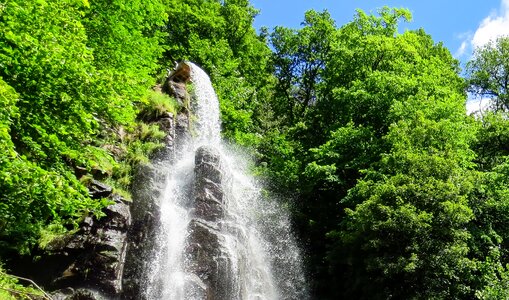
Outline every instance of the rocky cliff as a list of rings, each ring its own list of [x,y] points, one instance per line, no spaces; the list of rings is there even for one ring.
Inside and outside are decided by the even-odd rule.
[[[159,202],[165,181],[167,166],[174,162],[176,155],[180,150],[185,141],[190,138],[190,121],[188,108],[191,97],[187,90],[186,83],[189,79],[189,69],[183,72],[179,69],[170,74],[162,87],[161,91],[175,98],[182,108],[178,115],[164,114],[157,122],[160,128],[167,133],[165,140],[165,148],[155,155],[152,164],[144,166],[139,170],[133,188],[133,202],[130,207],[132,215],[132,224],[128,232],[127,241],[128,246],[126,256],[125,270],[123,280],[123,290],[121,294],[121,299],[143,299],[143,288],[146,283],[146,276],[147,262],[154,253],[160,211]]]
[[[23,258],[16,262],[17,274],[32,279],[49,291],[53,300],[140,299],[146,260],[154,246],[159,217],[158,201],[161,187],[164,183],[164,175],[162,165],[169,165],[174,159],[182,142],[190,137],[189,114],[188,108],[190,97],[185,85],[189,78],[189,71],[180,72],[171,74],[160,90],[171,95],[181,104],[182,108],[177,114],[166,113],[151,121],[158,124],[160,129],[167,133],[164,148],[154,155],[151,164],[139,167],[132,189],[133,201],[127,201],[113,192],[111,187],[97,180],[92,180],[88,185],[90,196],[98,201],[106,197],[113,203],[104,209],[105,216],[99,219],[90,216],[84,218],[75,234],[52,240],[45,250],[35,254],[39,257],[35,262],[30,258]]]
[[[224,237],[221,231],[221,223],[225,214],[223,190],[221,184],[223,175],[221,170],[219,155],[215,149],[208,147],[201,147],[196,151],[195,162],[195,174],[193,212],[193,217],[189,226],[189,242],[187,251],[190,268],[189,272],[196,275],[189,284],[193,286],[189,290],[194,292],[193,298],[204,299],[231,299],[234,287],[234,278],[230,278],[229,274],[234,274],[228,251],[225,247]]]
[[[131,225],[131,215],[128,202],[118,195],[113,193],[110,187],[94,179],[88,185],[90,196],[94,199],[108,198],[113,203],[104,209],[105,216],[99,219],[92,217],[86,217],[76,233],[52,240],[47,246],[43,253],[38,253],[38,260],[20,261],[18,265],[18,272],[25,276],[33,279],[48,290],[52,290],[52,296],[53,300],[74,299],[113,299],[119,296],[122,291],[122,281],[127,244],[127,233]]]

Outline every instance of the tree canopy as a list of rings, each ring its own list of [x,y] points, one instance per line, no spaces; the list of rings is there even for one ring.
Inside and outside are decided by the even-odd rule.
[[[273,108],[280,121],[280,134],[268,134],[261,150],[261,161],[269,166],[261,171],[275,183],[272,189],[283,194],[292,191],[292,208],[298,229],[310,253],[308,265],[315,294],[319,299],[385,299],[392,298],[415,299],[459,299],[504,297],[507,259],[498,251],[505,252],[502,223],[495,224],[486,214],[505,214],[504,189],[497,181],[504,177],[500,171],[505,162],[505,118],[494,116],[480,120],[467,116],[465,109],[467,83],[460,75],[459,63],[441,43],[436,43],[422,30],[399,32],[398,22],[411,20],[411,14],[405,9],[382,8],[377,16],[358,11],[352,22],[338,28],[327,12],[307,12],[301,29],[275,28],[270,41],[274,50],[272,61],[278,81],[274,90]],[[483,51],[495,52],[485,56],[501,56],[499,47]],[[500,71],[502,59],[492,61],[493,67]],[[487,62],[478,55],[478,66]],[[469,81],[471,91],[477,81]],[[502,89],[497,85],[497,93],[503,95]]]
[[[166,17],[162,4],[151,6],[126,6],[121,3],[112,4],[108,1],[75,1],[71,0],[43,1],[14,1],[5,1],[0,4],[0,33],[1,139],[2,155],[0,162],[0,234],[1,254],[13,252],[28,253],[36,244],[45,228],[72,228],[88,211],[101,215],[101,208],[108,202],[91,200],[84,185],[75,174],[75,167],[111,174],[115,157],[102,146],[107,143],[121,143],[118,141],[105,141],[106,133],[120,126],[136,127],[136,103],[154,82],[152,78],[159,67],[156,63],[163,51],[163,46],[157,42],[162,34],[154,29],[163,24]],[[119,15],[119,5],[132,13]],[[122,46],[128,40],[130,45]]]
[[[467,74],[470,86],[470,91],[483,97],[487,97],[493,101],[493,107],[497,110],[509,110],[509,104],[509,37],[503,36],[493,40],[475,50],[472,59],[468,62],[467,69]]]

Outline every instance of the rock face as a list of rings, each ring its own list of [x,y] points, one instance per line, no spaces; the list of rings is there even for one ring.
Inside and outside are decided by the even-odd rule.
[[[190,96],[187,90],[186,84],[190,81],[191,75],[191,69],[189,65],[185,62],[181,62],[176,65],[174,70],[169,73],[166,81],[163,86],[163,91],[170,95],[174,97],[181,106],[187,106],[190,100]]]
[[[225,247],[224,237],[221,231],[222,220],[224,216],[224,195],[221,185],[222,175],[218,153],[214,149],[207,147],[202,147],[197,150],[195,158],[194,212],[194,216],[189,225],[189,234],[187,254],[188,263],[190,272],[197,276],[192,279],[190,289],[198,298],[211,300],[218,299],[236,299],[234,288],[235,279],[227,274],[233,274],[231,260],[228,251]]]
[[[75,252],[77,259],[63,272],[63,276],[56,280],[64,283],[67,281],[75,282],[80,281],[86,285],[92,286],[96,288],[107,295],[116,296],[122,291],[122,280],[128,229],[131,223],[131,217],[128,204],[119,195],[111,194],[111,189],[108,197],[115,202],[104,210],[106,216],[98,220],[90,217],[86,218],[78,234],[74,235],[62,250],[65,252]],[[105,196],[105,191],[101,191],[99,194],[101,198]]]
[[[122,280],[127,242],[126,235],[131,222],[131,217],[128,204],[122,197],[113,193],[111,187],[94,180],[88,184],[91,197],[95,199],[107,198],[114,202],[103,210],[105,214],[104,218],[86,217],[80,226],[79,231],[75,234],[55,239],[47,245],[46,250],[36,262],[29,262],[24,271],[20,268],[22,272],[28,274],[50,290],[58,290],[53,293],[53,299],[89,299],[93,300],[106,299],[114,299],[119,296],[122,289]]]
[[[195,176],[194,199],[194,216],[196,218],[210,222],[219,222],[224,215],[223,192],[221,185],[222,177],[222,173],[220,167],[219,154],[213,149],[209,147],[200,147],[197,151],[195,157]]]
[[[175,154],[180,152],[186,141],[191,138],[190,130],[189,107],[191,97],[187,89],[187,83],[190,82],[191,74],[190,66],[186,62],[182,62],[176,65],[175,69],[171,71],[163,87],[163,91],[175,98],[182,108],[182,112],[177,115],[175,127],[173,128],[174,132],[174,138],[180,142],[176,142]]]
[[[184,61],[183,62],[177,63],[174,69],[168,75],[168,81],[172,81],[176,83],[186,83],[190,80],[191,76],[191,68],[189,64]]]
[[[52,300],[106,300],[110,298],[106,298],[97,292],[87,289],[80,288],[78,289],[68,288],[64,288],[51,294]]]
[[[156,121],[162,131],[166,132],[165,143],[165,148],[158,152],[152,160],[153,164],[140,167],[132,188],[133,201],[130,207],[132,215],[132,223],[128,232],[128,243],[124,273],[122,299],[145,299],[143,292],[146,286],[146,276],[147,262],[154,253],[157,235],[160,224],[160,211],[159,202],[166,178],[167,166],[174,162],[177,153],[179,153],[186,141],[191,138],[189,127],[189,113],[185,106],[189,101],[190,96],[187,91],[185,83],[189,80],[190,70],[186,69],[170,76],[163,86],[162,91],[176,98],[184,108],[175,116],[169,113],[163,115]]]
[[[190,98],[186,88],[186,82],[175,82],[173,77],[173,79],[168,79],[166,86],[166,92],[170,95],[174,97],[181,106],[185,106],[189,102]]]
[[[175,154],[179,154],[182,150],[185,145],[185,142],[189,140],[191,138],[190,127],[190,122],[189,115],[184,113],[182,113],[177,116],[177,121],[175,131],[176,139]]]
[[[155,166],[143,166],[138,172],[133,188],[133,203],[131,204],[132,220],[132,224],[128,232],[128,247],[126,255],[126,259],[123,282],[123,288],[122,299],[143,299],[141,296],[144,285],[144,278],[145,266],[147,258],[155,247],[157,228],[159,224],[159,208],[157,200],[161,189],[157,187],[163,184],[164,177]]]
[[[175,156],[176,138],[177,140],[175,126],[176,128],[176,121],[175,116],[171,113],[166,113],[156,122],[161,130],[166,133],[164,143],[165,145],[163,149],[158,151],[154,158],[154,162],[163,162],[167,160],[173,161]]]

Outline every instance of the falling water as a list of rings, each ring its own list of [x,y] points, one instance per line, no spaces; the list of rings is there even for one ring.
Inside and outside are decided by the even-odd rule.
[[[307,299],[305,279],[302,271],[299,250],[292,235],[287,213],[274,201],[262,197],[261,188],[254,178],[249,175],[246,164],[246,160],[223,144],[220,137],[219,103],[210,81],[205,72],[192,63],[186,63],[191,69],[191,80],[193,84],[193,97],[192,110],[196,118],[195,137],[187,142],[175,163],[169,167],[167,181],[163,191],[160,205],[161,209],[161,226],[157,241],[158,249],[148,268],[148,283],[144,295],[146,299],[191,300],[208,300],[206,290],[221,287],[221,298],[254,300]],[[215,221],[199,220],[196,212],[193,208],[193,188],[195,179],[195,153],[204,147],[217,154],[220,162],[223,216]],[[195,242],[190,241],[193,237],[193,229],[195,224],[202,224],[213,231],[219,244],[217,253],[213,260],[217,269],[215,276],[223,282],[215,287],[207,287],[193,265],[195,256],[191,255],[189,249],[199,247]]]

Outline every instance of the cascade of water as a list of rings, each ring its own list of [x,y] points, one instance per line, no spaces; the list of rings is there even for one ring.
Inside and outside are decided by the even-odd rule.
[[[192,110],[197,119],[197,135],[195,143],[196,145],[207,144],[216,147],[220,147],[220,120],[219,101],[208,76],[202,69],[191,63],[188,64],[191,66],[191,77],[193,85],[194,98],[197,100],[192,103]]]
[[[258,183],[248,174],[245,159],[221,143],[218,99],[205,72],[192,63],[186,63],[190,68],[195,102],[191,105],[197,120],[195,138],[188,143],[168,173],[168,178],[161,202],[161,226],[157,242],[159,246],[156,254],[149,265],[148,282],[145,292],[146,299],[192,300],[215,299],[251,299],[255,300],[296,299],[307,299],[305,279],[302,271],[300,254],[291,231],[287,214],[273,201],[262,198]],[[195,154],[205,151],[209,163],[219,161],[220,168],[220,181],[212,184],[206,178],[205,185],[221,185],[215,196],[207,189],[205,197],[209,197],[220,204],[220,217],[203,215],[203,209],[194,207],[193,188],[200,179],[195,178]],[[214,262],[206,267],[196,265],[205,261]],[[209,241],[199,242],[205,236]],[[210,254],[211,258],[202,258]],[[213,244],[216,249],[210,249]]]

